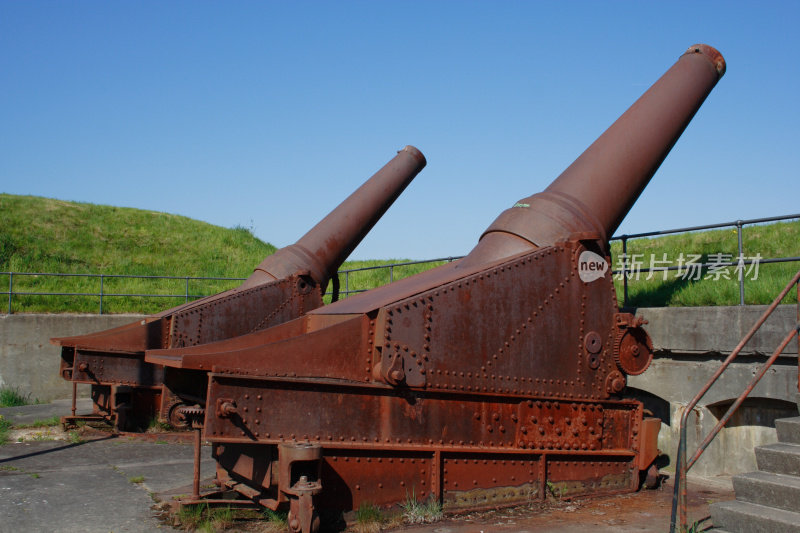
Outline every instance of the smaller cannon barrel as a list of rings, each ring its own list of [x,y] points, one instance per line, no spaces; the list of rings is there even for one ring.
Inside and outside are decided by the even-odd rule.
[[[690,47],[668,71],[657,81],[544,191],[521,200],[500,215],[483,234],[478,245],[462,262],[462,267],[503,258],[534,248],[547,246],[574,235],[605,242],[615,231],[708,95],[725,72],[726,66],[722,55],[711,46],[699,44]]]
[[[196,332],[190,335],[195,343],[211,342],[250,331],[263,315],[271,316],[272,322],[281,321],[270,306],[287,300],[284,291],[292,289],[277,282],[298,275],[310,275],[322,291],[340,265],[426,164],[425,156],[413,146],[406,146],[389,162],[339,205],[295,244],[285,247],[266,257],[249,278],[236,288],[166,310],[140,321],[122,327],[86,335],[52,339],[53,343],[66,347],[82,346],[102,350],[118,350],[143,353],[147,349],[165,347],[179,341],[184,329],[200,329],[194,318],[190,324],[183,320],[174,320],[167,336],[155,332],[161,327],[154,322],[190,316],[202,317],[207,326],[202,329],[202,335]],[[306,311],[321,305],[321,297],[317,302],[305,301],[300,304]],[[296,317],[286,308],[287,319]]]
[[[323,288],[342,263],[412,180],[427,164],[423,154],[413,146],[406,146],[391,160],[293,245],[281,249],[266,258],[243,284],[243,289],[290,275],[300,270],[308,270],[311,276]]]

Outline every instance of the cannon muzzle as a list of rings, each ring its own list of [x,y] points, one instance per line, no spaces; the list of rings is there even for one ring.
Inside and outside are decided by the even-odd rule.
[[[420,151],[412,146],[406,146],[388,163],[294,244],[281,249],[266,258],[243,284],[241,288],[248,288],[305,270],[323,288],[343,262],[411,181],[426,166],[426,159]]]
[[[483,234],[478,245],[462,262],[462,266],[500,259],[529,250],[551,245],[558,241],[573,237],[607,242],[617,228],[710,92],[726,71],[725,61],[717,50],[707,45],[699,44],[690,47],[668,71],[651,87],[544,191],[521,200],[500,215]]]

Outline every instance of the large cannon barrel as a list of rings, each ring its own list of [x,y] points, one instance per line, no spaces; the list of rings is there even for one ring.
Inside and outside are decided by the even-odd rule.
[[[690,47],[669,70],[556,179],[542,192],[521,200],[501,214],[483,234],[478,245],[463,262],[462,266],[500,259],[528,250],[546,246],[575,235],[605,242],[615,231],[703,102],[725,72],[726,66],[722,55],[711,46],[699,44]]]
[[[241,287],[246,288],[284,277],[300,270],[307,270],[317,283],[323,288],[342,263],[411,181],[426,166],[426,159],[420,151],[412,146],[406,146],[388,163],[294,244],[283,248],[265,259]]]

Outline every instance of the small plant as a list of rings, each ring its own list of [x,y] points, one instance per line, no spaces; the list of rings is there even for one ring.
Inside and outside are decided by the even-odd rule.
[[[157,419],[158,418],[153,418],[150,422],[147,429],[146,433],[156,433],[167,432],[174,431],[172,427],[169,423],[163,422]]]
[[[16,387],[1,386],[0,389],[0,407],[12,407],[28,405],[37,402],[30,399],[30,394],[24,394]]]
[[[551,481],[547,481],[546,484],[547,491],[554,499],[561,500],[564,494],[564,487],[553,483]]]
[[[0,466],[0,471],[8,471],[10,472],[19,471],[20,469],[16,467],[8,465],[2,465],[4,466]]]
[[[159,439],[153,443],[159,445],[168,444],[167,440]]]
[[[60,416],[54,416],[47,419],[40,420],[36,420],[30,424],[21,424],[16,427],[23,428],[38,428],[51,427],[56,426],[60,424]]]
[[[68,433],[68,441],[73,444],[79,444],[83,442],[85,442],[84,441],[79,432],[75,430],[73,430]]]
[[[140,484],[144,482],[145,480],[144,476],[139,475],[141,476],[136,476],[129,478],[129,482],[133,484]]]
[[[41,476],[37,473],[29,473],[30,477],[34,479],[39,479]]]
[[[177,517],[183,527],[189,530],[194,530],[198,529],[203,521],[204,512],[208,509],[208,504],[200,504],[198,505],[187,505],[181,506],[177,514]]]
[[[442,504],[431,495],[425,502],[419,502],[416,498],[413,490],[410,495],[407,493],[405,502],[400,505],[403,512],[403,518],[411,524],[426,523],[437,521],[443,517]]]
[[[263,519],[269,523],[284,528],[288,527],[288,513],[286,512],[274,511],[270,509],[265,509],[262,514]]]
[[[376,505],[366,502],[362,502],[362,503],[356,512],[356,521],[361,522],[380,522],[383,518],[381,510]]]
[[[9,443],[9,432],[12,426],[11,422],[0,414],[0,445],[3,445]]]
[[[234,522],[234,512],[229,506],[224,508],[218,508],[210,511],[208,519],[214,530],[224,530],[232,526]]]
[[[362,502],[355,514],[356,523],[353,528],[354,533],[379,533],[382,525],[385,520],[382,512],[376,505],[366,502]]]

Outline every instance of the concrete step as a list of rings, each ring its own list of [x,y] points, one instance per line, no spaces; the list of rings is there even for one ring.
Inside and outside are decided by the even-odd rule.
[[[737,500],[796,512],[800,512],[800,477],[764,472],[752,472],[733,476],[733,484]]]
[[[709,507],[714,528],[721,528],[732,533],[800,533],[800,513],[793,512],[741,501],[728,501],[711,504]]]
[[[786,443],[800,444],[800,417],[795,417],[791,418],[787,418],[775,420],[778,438],[779,442]]]
[[[789,475],[800,476],[800,444],[780,443],[755,447],[756,462],[760,471]]]

